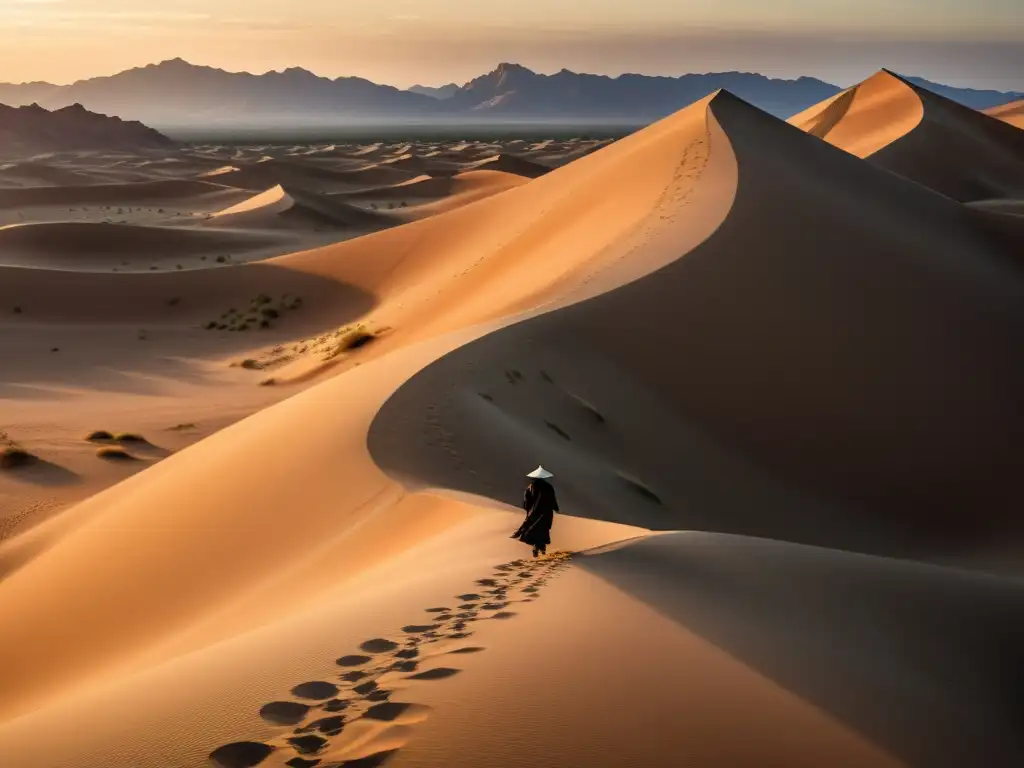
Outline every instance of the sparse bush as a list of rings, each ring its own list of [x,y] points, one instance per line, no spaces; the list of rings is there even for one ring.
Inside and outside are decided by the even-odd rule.
[[[208,321],[201,326],[205,330],[211,330],[218,327],[216,322],[212,321]]]
[[[329,360],[343,353],[360,348],[374,341],[376,337],[361,325],[350,328],[340,329],[335,335],[337,339],[326,352],[324,359]]]
[[[225,263],[226,260],[224,256],[219,256],[216,258],[216,262],[221,264]]]
[[[260,322],[260,328],[263,329],[267,329],[271,327],[271,324],[269,320],[265,319]]]
[[[276,384],[276,378],[271,377],[260,381],[259,386],[272,386]]]
[[[260,313],[263,317],[271,319],[275,319],[279,317],[279,314],[277,310],[271,307],[264,306],[260,311]]]
[[[261,293],[257,297],[253,299],[253,304],[257,305],[261,305],[268,304],[272,301],[271,297]]]
[[[135,457],[131,455],[121,447],[117,446],[108,446],[97,449],[96,454],[98,458],[110,461],[134,461]]]
[[[86,437],[86,440],[91,442],[102,441],[112,441],[114,437],[113,433],[105,430],[95,430]]]
[[[176,266],[176,270],[182,270],[183,268],[184,267],[180,264],[177,264]]]
[[[52,353],[59,352],[59,347],[54,347],[49,351]]]
[[[250,370],[261,370],[264,366],[258,360],[252,359],[245,359],[240,363],[240,367]]]
[[[113,438],[116,442],[125,443],[144,443],[148,442],[144,437],[138,434],[124,432],[122,433],[116,433]]]

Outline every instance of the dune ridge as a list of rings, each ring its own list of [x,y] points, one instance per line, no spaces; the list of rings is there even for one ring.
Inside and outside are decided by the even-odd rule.
[[[973,110],[911,83],[885,69],[867,80],[789,119],[790,123],[855,155],[962,202],[1019,195],[1023,192],[1021,179],[1024,174],[1024,134],[993,117]]]

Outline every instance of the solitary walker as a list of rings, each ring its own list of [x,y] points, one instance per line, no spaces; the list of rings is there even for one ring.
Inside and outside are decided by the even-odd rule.
[[[521,526],[511,537],[532,546],[534,557],[546,553],[547,546],[551,543],[550,534],[554,513],[559,510],[554,488],[549,480],[554,475],[539,465],[537,469],[526,476],[532,479],[524,494],[523,507],[527,515]]]

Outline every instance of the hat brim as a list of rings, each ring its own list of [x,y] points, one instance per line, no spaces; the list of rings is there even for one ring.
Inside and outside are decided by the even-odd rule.
[[[527,475],[527,477],[537,479],[547,479],[553,477],[553,473],[551,473],[545,470],[535,470]]]

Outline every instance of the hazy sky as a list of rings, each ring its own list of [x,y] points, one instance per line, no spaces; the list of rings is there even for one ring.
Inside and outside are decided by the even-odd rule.
[[[46,80],[62,83],[176,57],[231,70],[264,71],[298,65],[327,76],[355,75],[400,86],[461,82],[489,70],[500,61],[514,61],[546,73],[564,68],[615,75],[626,72],[676,75],[688,72],[742,70],[787,77],[809,74],[844,86],[883,67],[951,84],[1024,90],[1024,0],[625,0],[515,0],[498,4],[463,0],[9,0],[0,0],[0,81]]]

